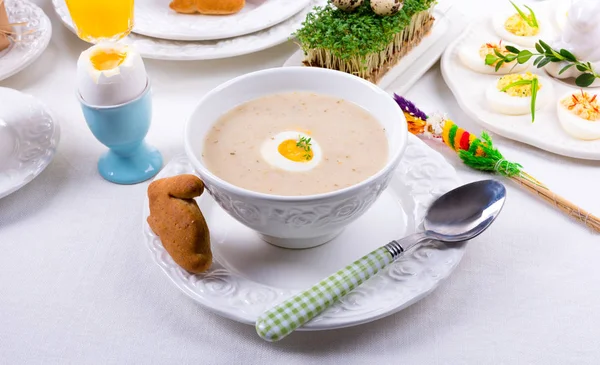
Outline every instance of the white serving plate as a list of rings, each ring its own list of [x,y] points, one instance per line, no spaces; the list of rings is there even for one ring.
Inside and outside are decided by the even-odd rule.
[[[13,23],[27,22],[26,26],[15,27],[15,31],[19,32],[18,41],[11,44],[8,49],[0,51],[0,80],[7,78],[23,70],[37,59],[44,51],[47,47],[52,35],[52,29],[50,21],[44,12],[36,5],[24,0],[5,0],[5,4],[9,21]]]
[[[449,45],[442,58],[441,65],[442,74],[448,86],[453,93],[462,110],[485,128],[499,135],[537,147],[544,150],[569,157],[594,160],[600,160],[600,140],[592,141],[585,141],[576,139],[565,132],[560,125],[556,111],[558,99],[571,90],[574,92],[580,89],[552,78],[543,70],[531,66],[530,71],[541,75],[552,81],[554,90],[554,97],[553,102],[536,112],[536,122],[532,124],[530,114],[519,116],[512,116],[500,114],[493,111],[486,105],[485,94],[486,88],[500,76],[494,75],[484,75],[472,71],[462,64],[458,56],[459,47],[468,44],[480,44],[487,41],[495,41],[499,39],[491,25],[491,21],[488,16],[486,19],[472,24],[469,28]],[[552,2],[546,2],[537,5],[542,12],[547,5],[550,10]],[[556,23],[552,13],[548,12],[548,17],[553,27]],[[600,89],[594,87],[591,92],[600,93]]]
[[[179,14],[169,8],[170,0],[135,0],[135,23],[133,32],[150,37],[173,40],[194,41],[224,39],[252,33],[271,27],[288,19],[310,5],[311,0],[247,0],[245,6],[239,13],[222,16],[215,16],[196,14]]]
[[[59,141],[60,131],[58,123],[52,116],[49,110],[35,98],[12,89],[0,87],[0,199],[16,191],[31,181],[41,173],[53,159]]]
[[[307,15],[314,6],[323,6],[328,0],[311,0],[310,5],[295,15],[285,21],[274,26],[254,33],[233,38],[207,41],[176,41],[154,38],[132,33],[121,41],[133,46],[144,58],[181,61],[219,59],[238,56],[256,52],[276,46],[287,41],[296,30],[300,28]],[[72,21],[64,0],[52,0],[55,11],[65,26],[75,33]]]
[[[448,43],[454,40],[465,27],[464,17],[456,7],[453,7],[451,2],[447,1],[442,1],[436,7],[434,11],[435,22],[430,33],[423,39],[419,45],[412,50],[406,55],[380,79],[377,85],[384,89],[392,86],[396,93],[403,94],[422,77],[422,75],[438,61]],[[302,50],[298,50],[285,62],[284,67],[295,66],[303,66],[302,62],[304,58],[304,54]]]
[[[258,316],[268,308],[308,288],[318,281],[391,240],[396,239],[416,231],[421,224],[426,210],[432,200],[459,185],[457,174],[444,158],[413,135],[409,135],[408,144],[404,157],[388,188],[371,208],[334,240],[315,248],[303,250],[289,250],[270,245],[261,240],[257,234],[231,217],[206,193],[197,200],[210,228],[214,263],[208,274],[192,275],[175,264],[147,223],[146,218],[149,214],[148,199],[144,203],[143,226],[145,241],[154,261],[179,289],[206,308],[222,316],[244,323],[254,325]],[[321,330],[352,326],[372,321],[397,312],[423,298],[437,287],[441,281],[448,277],[459,263],[466,249],[464,245],[448,247],[439,242],[431,242],[405,256],[306,325],[302,330]],[[173,159],[159,174],[157,178],[195,172],[186,156]]]

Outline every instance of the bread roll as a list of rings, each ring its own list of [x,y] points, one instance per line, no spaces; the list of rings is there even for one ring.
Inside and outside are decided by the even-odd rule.
[[[239,12],[245,5],[245,0],[173,0],[170,5],[170,8],[179,13],[191,14],[198,12],[207,15],[227,15]]]

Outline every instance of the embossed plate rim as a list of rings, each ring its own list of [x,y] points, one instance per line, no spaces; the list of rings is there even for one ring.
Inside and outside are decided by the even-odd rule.
[[[266,29],[282,22],[292,17],[310,4],[312,0],[267,0],[257,8],[247,13],[240,13],[228,16],[190,15],[176,14],[182,21],[192,16],[196,18],[187,26],[182,23],[174,24],[167,19],[163,19],[164,14],[159,18],[150,16],[144,13],[148,5],[142,4],[141,0],[135,2],[135,24],[132,32],[145,36],[169,40],[182,41],[192,41],[215,40],[235,37],[252,33]],[[172,12],[165,4],[164,12]]]
[[[281,44],[289,40],[292,33],[298,29],[308,13],[314,6],[323,5],[328,0],[312,0],[310,5],[285,21],[266,29],[253,33],[237,37],[210,41],[200,41],[196,42],[164,40],[145,36],[132,33],[121,41],[136,48],[144,58],[153,59],[179,61],[186,61],[220,59],[234,57],[261,51]],[[66,6],[65,0],[52,0],[53,7],[60,20],[71,32],[75,33],[71,19]]]
[[[12,94],[17,98],[21,98],[25,99],[33,106],[45,115],[52,128],[51,135],[48,136],[48,142],[42,155],[37,158],[38,162],[32,162],[34,169],[27,172],[23,177],[23,173],[20,173],[21,179],[14,181],[12,185],[6,184],[9,187],[5,190],[0,190],[0,199],[9,195],[17,191],[35,179],[40,174],[44,171],[53,159],[56,153],[56,150],[60,140],[60,126],[58,121],[48,107],[31,95],[23,93],[13,89],[0,87],[0,102],[2,99],[2,94]],[[0,181],[1,183],[3,174],[0,171]],[[8,176],[8,182],[12,179]],[[2,115],[0,107],[0,118]],[[4,185],[0,184],[0,187]]]
[[[224,275],[240,275],[234,271],[224,268],[219,262],[219,258],[216,254],[213,266],[208,274],[200,275],[191,275],[177,266],[167,254],[159,240],[153,233],[145,220],[149,212],[147,196],[144,203],[143,228],[145,240],[154,261],[174,284],[179,289],[191,298],[218,315],[243,323],[253,325],[258,314],[241,307],[223,307],[208,296],[204,297],[190,287],[192,285],[203,284],[202,280],[221,281]],[[397,291],[393,291],[384,297],[389,305],[373,310],[366,309],[355,315],[345,316],[341,315],[352,311],[345,311],[341,305],[329,312],[325,312],[300,330],[323,330],[353,326],[373,321],[397,312],[415,303],[429,294],[452,273],[463,257],[466,247],[462,245],[448,250],[452,255],[450,264],[444,263],[447,271],[435,277],[436,272],[430,267],[424,268],[423,271],[427,288],[413,295],[412,290],[412,285],[407,285],[404,291],[411,297],[403,301]],[[442,156],[416,137],[409,135],[409,145],[423,153],[428,160],[435,161],[435,168],[428,173],[436,173],[435,180],[431,180],[433,185],[444,186],[436,194],[440,194],[458,185],[459,180],[455,170]],[[278,297],[267,304],[269,306],[284,300],[298,291],[271,287],[242,278],[251,287],[275,293]],[[174,164],[179,164],[179,169],[174,173],[183,173],[192,171],[191,165],[185,156],[178,156],[155,178],[163,178]],[[399,180],[401,174],[407,171],[425,172],[419,170],[421,164],[407,162],[408,170],[401,164],[393,180]],[[378,284],[373,284],[376,280],[372,279],[357,290],[366,287],[363,293],[373,292],[379,294]],[[419,252],[414,252],[404,260],[400,260],[397,265],[407,264]],[[432,188],[427,194],[427,200],[433,199]],[[386,275],[386,280],[400,281],[400,279],[389,279]],[[389,275],[390,268],[383,273]],[[398,265],[400,271],[405,269]],[[419,214],[425,214],[423,209]],[[434,246],[440,243],[430,243]],[[431,248],[426,245],[425,249]],[[417,218],[421,221],[422,217]]]
[[[31,34],[27,36],[29,39],[18,44],[12,43],[7,50],[0,52],[0,81],[12,76],[18,73],[27,67],[40,57],[47,47],[50,41],[52,34],[52,28],[50,20],[40,7],[26,0],[9,0],[6,4],[6,9],[10,18],[16,7],[23,7],[32,13],[40,23],[40,28]]]

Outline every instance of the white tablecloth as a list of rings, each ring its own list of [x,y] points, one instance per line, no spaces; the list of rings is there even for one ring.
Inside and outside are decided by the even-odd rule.
[[[252,328],[209,313],[174,287],[152,260],[141,235],[142,205],[147,185],[117,186],[102,180],[95,169],[98,156],[106,149],[94,139],[85,123],[75,96],[75,64],[79,53],[87,47],[58,22],[49,0],[37,0],[52,20],[55,35],[43,56],[21,73],[0,84],[32,94],[49,104],[62,124],[62,137],[55,160],[37,179],[19,191],[0,201],[0,363],[91,363],[300,364],[349,363],[394,364],[591,364],[600,362],[600,238],[509,183],[507,207],[491,229],[472,242],[456,272],[430,296],[402,312],[370,324],[342,330],[294,334],[280,343],[270,344],[261,340]],[[166,161],[182,151],[183,124],[201,95],[227,79],[258,69],[280,66],[296,47],[290,43],[254,55],[225,60],[181,63],[146,60],[146,65],[153,82],[155,116],[148,140],[162,151]],[[507,158],[521,162],[532,174],[569,199],[600,215],[600,164],[560,157],[496,136],[495,141]],[[478,132],[482,130],[458,108],[436,65],[407,95],[427,111],[444,110],[469,131]],[[452,153],[444,153],[465,182],[489,177],[466,169]],[[484,9],[487,2],[475,0],[457,2],[465,13],[473,16]]]

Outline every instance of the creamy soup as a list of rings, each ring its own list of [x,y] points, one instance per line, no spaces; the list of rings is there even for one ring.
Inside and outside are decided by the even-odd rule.
[[[239,187],[263,193],[289,196],[308,195],[329,192],[354,185],[368,178],[383,168],[388,159],[388,143],[383,126],[369,113],[357,105],[341,99],[313,93],[295,92],[278,94],[259,98],[238,106],[221,117],[207,134],[202,157],[207,168],[217,176]]]

